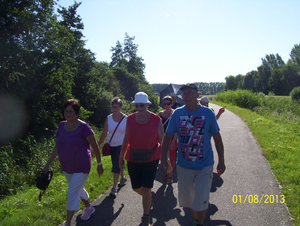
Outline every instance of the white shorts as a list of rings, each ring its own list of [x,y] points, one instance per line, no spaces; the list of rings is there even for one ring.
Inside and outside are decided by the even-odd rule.
[[[65,172],[63,172],[69,184],[68,188],[67,199],[67,205],[66,209],[69,211],[74,211],[79,209],[80,205],[80,199],[88,200],[89,196],[87,192],[84,188],[86,181],[88,177],[88,174],[80,173],[69,174]]]
[[[178,198],[180,207],[187,207],[191,208],[196,211],[202,211],[208,209],[210,191],[212,183],[213,177],[213,166],[206,167],[200,170],[192,170],[183,168],[177,165],[178,183]]]

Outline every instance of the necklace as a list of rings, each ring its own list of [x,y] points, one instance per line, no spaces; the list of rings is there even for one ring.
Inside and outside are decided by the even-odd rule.
[[[123,116],[123,115],[124,114],[120,113],[117,115],[112,114],[113,119],[115,122],[119,122]]]

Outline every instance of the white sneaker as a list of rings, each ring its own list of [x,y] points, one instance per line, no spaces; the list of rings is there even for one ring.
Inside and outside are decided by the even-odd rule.
[[[95,212],[95,208],[93,207],[91,208],[87,208],[84,210],[84,214],[81,216],[81,220],[85,220],[85,221],[89,219],[92,213],[93,214]]]

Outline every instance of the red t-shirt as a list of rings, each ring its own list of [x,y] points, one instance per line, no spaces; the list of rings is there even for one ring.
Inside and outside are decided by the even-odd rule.
[[[153,113],[152,112],[149,121],[145,124],[143,124],[137,123],[136,118],[136,113],[132,113],[134,114],[130,114],[127,118],[128,138],[128,143],[127,150],[125,158],[128,161],[133,162],[131,158],[130,152],[130,148],[134,150],[150,150],[154,148],[157,143],[158,145],[157,147],[154,151],[149,161],[147,162],[150,162],[161,158],[161,146],[159,142],[158,130],[158,126],[160,122],[160,117]]]

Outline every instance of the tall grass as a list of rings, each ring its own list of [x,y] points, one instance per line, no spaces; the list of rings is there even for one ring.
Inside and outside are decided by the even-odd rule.
[[[8,195],[16,194],[19,191],[25,190],[30,186],[35,183],[34,179],[41,171],[46,163],[47,159],[52,151],[55,143],[54,137],[49,139],[43,139],[39,142],[36,142],[33,136],[29,136],[24,140],[20,141],[15,145],[9,144],[5,146],[0,147],[0,173],[0,189],[1,199]],[[51,165],[51,169],[55,171],[60,171],[60,166],[57,160]]]
[[[28,167],[29,170],[32,175],[28,176],[21,173],[22,175],[9,176],[11,180],[15,181],[16,176],[21,184],[23,181],[26,185],[22,189],[15,187],[16,191],[12,191],[12,195],[8,195],[0,200],[0,225],[46,225],[57,225],[62,223],[66,218],[66,202],[67,186],[68,184],[60,168],[60,164],[58,158],[52,163],[50,167],[54,172],[53,178],[41,201],[38,200],[39,191],[34,184],[34,179],[46,163],[51,153],[55,143],[54,138],[37,144],[33,149],[41,154],[39,159],[32,159],[32,160]],[[93,160],[91,172],[86,183],[85,188],[88,191],[91,201],[95,200],[112,186],[113,182],[113,175],[111,172],[111,163],[110,156],[102,157],[105,172],[99,179],[96,169],[96,160],[93,154]],[[102,133],[97,128],[93,128],[97,141]],[[125,175],[129,175],[126,168],[124,170]],[[30,180],[33,183],[25,182],[26,179]],[[85,207],[81,204],[80,208],[82,209]]]

